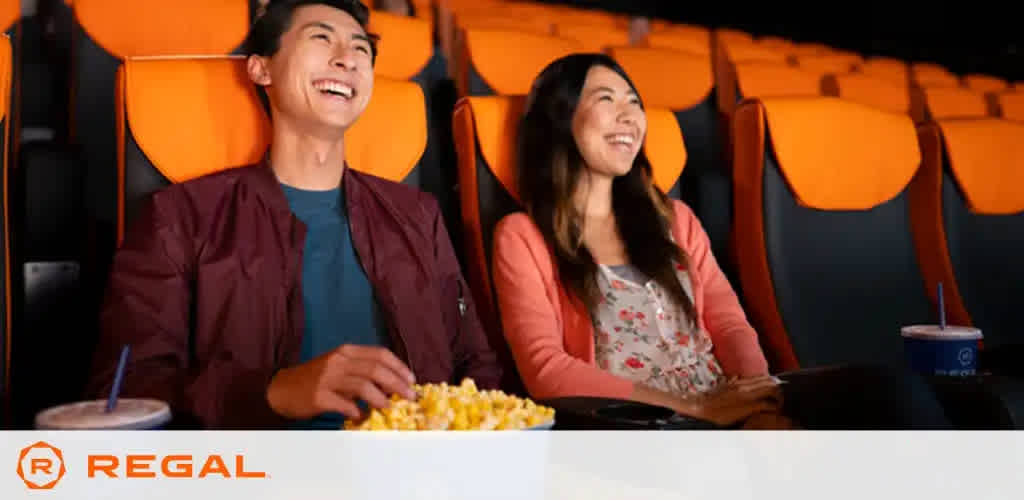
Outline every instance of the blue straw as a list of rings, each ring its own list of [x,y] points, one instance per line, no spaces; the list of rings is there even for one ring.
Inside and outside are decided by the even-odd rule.
[[[943,285],[941,281],[938,284],[938,296],[937,294],[938,302],[939,315],[940,329],[944,330],[946,326],[946,317],[944,304]]]
[[[130,351],[130,345],[126,344],[122,349],[114,380],[106,407],[106,412],[108,413],[113,411],[116,406],[119,393],[121,389],[124,373],[129,355]]]

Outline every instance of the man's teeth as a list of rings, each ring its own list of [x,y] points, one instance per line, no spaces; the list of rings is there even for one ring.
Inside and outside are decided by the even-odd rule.
[[[319,91],[332,93],[347,98],[351,98],[354,94],[354,89],[347,85],[336,82],[327,81],[315,82],[314,87]]]
[[[618,135],[610,136],[610,142],[614,144],[621,144],[632,145],[634,142],[634,138],[629,135],[622,134]]]

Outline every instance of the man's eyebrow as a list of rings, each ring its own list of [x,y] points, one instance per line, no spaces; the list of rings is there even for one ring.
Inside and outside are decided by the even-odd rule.
[[[314,21],[303,25],[302,30],[304,30],[312,27],[319,28],[332,32],[336,32],[333,26],[323,22],[319,21]]]

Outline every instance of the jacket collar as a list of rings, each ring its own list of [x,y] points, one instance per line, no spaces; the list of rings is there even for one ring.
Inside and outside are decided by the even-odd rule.
[[[275,212],[279,212],[283,215],[292,215],[291,209],[278,180],[269,163],[268,154],[243,177],[246,182]],[[342,180],[342,189],[344,189],[346,204],[349,212],[361,198],[362,191],[366,187],[364,180],[365,175],[351,168],[346,164]]]

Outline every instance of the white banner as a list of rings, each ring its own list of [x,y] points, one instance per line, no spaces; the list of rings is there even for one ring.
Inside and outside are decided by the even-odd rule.
[[[1020,498],[1024,493],[1024,433],[1008,432],[466,432],[375,433],[365,432],[19,432],[0,432],[0,485],[1,499],[153,499],[194,500],[210,498],[268,499],[548,499],[705,499],[868,500],[893,498],[974,500]]]

